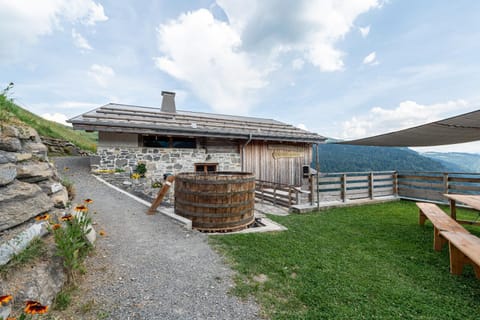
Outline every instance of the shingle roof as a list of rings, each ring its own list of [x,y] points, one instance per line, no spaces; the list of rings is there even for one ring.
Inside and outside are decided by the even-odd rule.
[[[103,106],[68,120],[75,129],[98,131],[125,132],[147,134],[160,134],[184,136],[213,137],[245,139],[265,140],[317,143],[326,140],[323,136],[275,120],[259,118],[206,113],[183,111],[178,110],[174,113],[163,112],[158,108],[154,108],[110,103]]]

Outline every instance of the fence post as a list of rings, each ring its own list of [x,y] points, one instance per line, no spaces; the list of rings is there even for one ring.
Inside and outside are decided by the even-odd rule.
[[[291,197],[292,192],[292,188],[293,187],[289,186],[288,193],[288,197],[289,207],[293,206],[292,205],[292,195]]]
[[[372,201],[373,198],[374,190],[373,172],[371,172],[369,173],[368,186],[369,190],[368,188],[369,197]]]
[[[342,188],[341,193],[341,197],[343,202],[346,202],[347,194],[347,176],[346,174],[342,174],[341,181],[341,186]]]
[[[447,194],[449,193],[449,180],[448,173],[443,173],[443,179],[444,189],[444,193]]]
[[[397,197],[399,196],[398,179],[398,173],[396,170],[393,174],[393,195]]]
[[[263,180],[260,185],[261,189],[261,197],[262,195],[261,200],[262,205],[264,202],[264,187]]]
[[[273,200],[273,204],[275,207],[277,200],[276,194],[277,192],[277,186],[275,183],[273,187],[274,188],[273,197],[274,198]]]
[[[310,205],[314,206],[313,205],[313,201],[314,195],[313,196],[314,190],[314,179],[313,175],[310,175],[309,180],[310,184],[309,188],[310,190],[309,197]]]

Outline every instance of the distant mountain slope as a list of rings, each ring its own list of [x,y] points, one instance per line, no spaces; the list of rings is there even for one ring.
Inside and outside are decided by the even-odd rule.
[[[20,107],[16,104],[4,94],[0,94],[0,122],[11,122],[20,121],[34,128],[42,136],[67,140],[83,150],[95,152],[98,138],[97,133],[89,133],[82,131],[73,130],[72,128],[42,118]]]
[[[414,151],[407,148],[380,147],[358,146],[332,144],[324,144],[319,146],[320,168],[322,172],[386,171],[390,170],[405,171],[459,171],[461,169],[453,164],[446,165],[431,158],[426,157]],[[314,151],[314,160],[315,158],[315,149]]]
[[[421,153],[422,155],[427,157],[438,161],[442,163],[446,166],[452,166],[452,165],[462,172],[475,173],[480,173],[480,154],[463,153],[453,152],[449,153],[431,152],[427,152],[425,153]]]

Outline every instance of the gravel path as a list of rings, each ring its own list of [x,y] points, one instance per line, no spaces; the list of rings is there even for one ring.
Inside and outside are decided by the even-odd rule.
[[[259,307],[251,301],[245,302],[227,293],[233,284],[231,280],[232,272],[207,243],[207,235],[194,231],[188,231],[168,218],[160,214],[152,216],[146,214],[147,207],[99,182],[89,174],[89,158],[72,157],[70,158],[58,158],[54,160],[60,175],[66,177],[74,183],[76,190],[75,204],[88,197],[94,200],[90,207],[96,231],[105,230],[106,236],[97,238],[96,255],[87,262],[88,272],[82,285],[87,287],[87,291],[104,312],[107,319],[259,319]]]

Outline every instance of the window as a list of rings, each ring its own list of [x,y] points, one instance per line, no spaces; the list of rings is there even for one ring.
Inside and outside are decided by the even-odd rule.
[[[196,148],[196,138],[177,137],[155,136],[143,136],[143,147],[164,148],[188,148],[192,149]]]
[[[204,172],[206,173],[211,172],[215,172],[217,171],[218,163],[195,163],[195,172]]]

